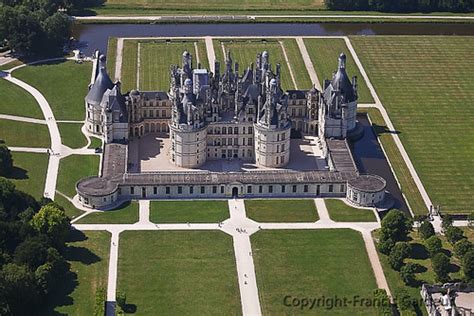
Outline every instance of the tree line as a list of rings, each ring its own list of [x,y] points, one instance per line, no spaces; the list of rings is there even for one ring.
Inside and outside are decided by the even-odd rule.
[[[353,10],[362,11],[402,12],[406,13],[413,12],[469,12],[474,10],[474,0],[325,0],[326,7],[331,10],[344,10],[349,11]]]
[[[66,215],[63,208],[48,199],[35,200],[32,196],[16,189],[15,185],[3,176],[10,176],[13,169],[13,160],[7,147],[1,143],[0,148],[0,315],[34,315],[45,306],[50,299],[59,297],[58,290],[71,274],[69,265],[64,256],[67,251],[66,240],[70,234],[70,220]]]
[[[37,55],[62,55],[64,44],[70,38],[72,22],[66,13],[81,9],[87,5],[91,5],[87,1],[77,0],[0,0],[0,47],[6,46],[14,51],[26,56]]]

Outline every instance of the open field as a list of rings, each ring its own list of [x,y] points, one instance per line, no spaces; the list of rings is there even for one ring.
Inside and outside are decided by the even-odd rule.
[[[60,131],[62,144],[74,149],[83,147],[87,145],[87,139],[81,131],[83,125],[78,123],[57,123]]]
[[[194,45],[195,41],[188,40],[184,41],[174,40],[169,42],[163,41],[144,42],[140,43],[140,90],[147,91],[168,91],[170,84],[170,66],[175,64],[182,67],[182,55],[185,50],[189,51],[192,55],[193,67],[197,67],[197,58]],[[203,68],[209,68],[204,41],[196,41],[198,46],[199,60]]]
[[[77,224],[132,224],[139,221],[139,207],[137,202],[133,201],[132,202],[128,202],[116,209],[102,212],[98,212],[92,213],[78,220]]]
[[[349,79],[356,75],[358,79],[358,85],[359,103],[370,103],[374,102],[372,97],[362,76],[361,75],[357,66],[353,60],[351,55],[343,39],[318,39],[304,39],[304,41],[321,85],[324,87],[324,80],[327,79],[331,80],[333,74],[338,68],[338,58],[341,53],[344,52],[347,58],[346,69]]]
[[[57,190],[61,192],[71,198],[76,195],[75,185],[77,181],[85,177],[90,176],[97,175],[99,166],[99,156],[95,155],[72,155],[65,158],[61,159],[59,168],[57,184]]]
[[[50,138],[48,129],[46,125],[24,122],[14,121],[10,120],[0,119],[0,139],[4,140],[7,146],[18,147],[37,147],[48,148],[50,145]]]
[[[123,46],[123,50],[122,54],[123,56],[121,68],[121,79],[122,85],[121,89],[123,93],[137,88],[137,69],[138,47],[138,41],[132,40],[125,40]]]
[[[0,80],[0,95],[2,96],[0,100],[0,114],[4,114],[37,118],[44,119],[43,115],[39,106],[33,96],[26,91],[19,87],[5,80]]]
[[[84,120],[85,116],[85,112],[84,99],[90,82],[91,70],[91,63],[77,64],[72,61],[60,61],[46,64],[30,65],[19,69],[13,72],[13,76],[33,86],[42,93],[49,103],[57,120]]]
[[[46,305],[48,309],[54,309],[54,312],[50,311],[44,314],[51,315],[55,315],[59,313],[62,315],[94,315],[95,294],[98,288],[107,288],[107,277],[108,261],[110,242],[110,233],[105,231],[91,231],[85,232],[75,231],[71,234],[74,241],[68,241],[64,256],[71,265],[71,275],[57,290],[57,294],[53,296],[58,300]]]
[[[256,67],[256,54],[265,51],[269,53],[273,71],[274,71],[277,63],[281,63],[281,84],[283,90],[295,89],[289,70],[288,65],[285,60],[283,52],[278,40],[272,39],[266,40],[262,38],[261,40],[255,39],[217,40],[219,39],[214,40],[214,48],[217,60],[221,62],[221,71],[225,70],[225,60],[222,48],[222,43],[226,51],[230,50],[233,63],[238,62],[240,71],[243,72],[252,62]],[[287,54],[295,57],[299,56],[299,51],[291,51],[295,46],[288,46],[287,51],[290,50]],[[304,65],[301,57],[301,63]],[[294,69],[293,72],[296,76]]]
[[[231,237],[221,232],[171,231],[156,232],[152,231],[126,231],[121,234],[118,267],[118,291],[126,292],[128,304],[135,305],[137,314],[146,315],[158,314],[191,315],[215,314],[224,315],[241,314],[240,298],[237,280],[235,261]]]
[[[197,200],[191,201],[152,201],[150,205],[150,221],[156,223],[214,223],[223,221],[229,217],[228,205],[227,201]]]
[[[474,211],[474,196],[472,192],[474,181],[472,174],[474,167],[474,144],[472,140],[474,136],[474,107],[468,106],[474,98],[474,87],[472,79],[474,64],[469,62],[474,46],[474,37],[466,37],[378,36],[376,37],[351,37],[352,42],[396,128],[405,147],[420,177],[434,204],[440,204],[443,212],[466,213]]]
[[[313,199],[289,200],[269,199],[267,200],[246,200],[245,203],[247,217],[259,222],[316,222],[319,218]]]
[[[288,295],[293,298],[312,297],[346,297],[351,299],[356,295],[367,298],[372,298],[372,292],[377,286],[361,235],[356,231],[345,229],[333,229],[335,230],[275,231],[260,231],[251,236],[252,246],[262,313],[267,315],[302,313],[298,307],[288,307],[284,305],[284,298]],[[307,310],[303,312],[322,314],[328,313],[338,315],[376,315],[375,310],[365,307],[336,307],[330,310],[320,306],[312,310]]]
[[[37,199],[41,198],[43,195],[48,164],[48,154],[16,152],[12,152],[14,167],[13,174],[8,177],[15,185],[17,189],[25,192],[31,195]]]
[[[335,221],[342,222],[375,222],[376,218],[372,210],[366,209],[360,209],[352,207],[344,203],[343,201],[335,199],[325,199],[324,201],[328,210],[331,219]]]
[[[361,111],[367,112],[375,132],[382,145],[393,168],[396,176],[401,186],[401,190],[415,215],[427,215],[427,209],[419,191],[398,149],[392,136],[388,131],[383,118],[379,110],[371,108],[373,109],[361,109]]]

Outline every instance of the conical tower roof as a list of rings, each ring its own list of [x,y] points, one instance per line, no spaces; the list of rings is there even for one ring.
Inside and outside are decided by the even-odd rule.
[[[98,74],[94,83],[88,93],[86,97],[86,103],[94,105],[99,105],[105,92],[108,89],[112,89],[114,85],[106,71],[105,64],[105,59],[102,55],[99,59],[99,69]]]

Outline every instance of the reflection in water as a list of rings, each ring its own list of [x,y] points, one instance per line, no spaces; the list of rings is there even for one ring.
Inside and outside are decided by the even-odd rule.
[[[73,28],[73,36],[83,44],[82,50],[89,56],[96,48],[106,52],[108,37],[141,37],[164,36],[269,36],[304,36],[381,35],[474,35],[474,24],[412,23],[249,23],[239,24],[76,24]]]
[[[355,161],[361,173],[369,173],[381,176],[387,181],[387,188],[395,201],[395,203],[393,207],[404,211],[409,212],[408,208],[404,200],[396,180],[391,171],[391,169],[382,150],[369,121],[365,114],[361,115],[359,114],[357,118],[359,122],[364,128],[364,137],[351,145]]]

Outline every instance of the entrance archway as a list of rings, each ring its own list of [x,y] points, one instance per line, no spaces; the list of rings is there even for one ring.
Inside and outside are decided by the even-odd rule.
[[[233,198],[237,198],[238,196],[238,187],[233,187],[232,190],[232,196]]]

